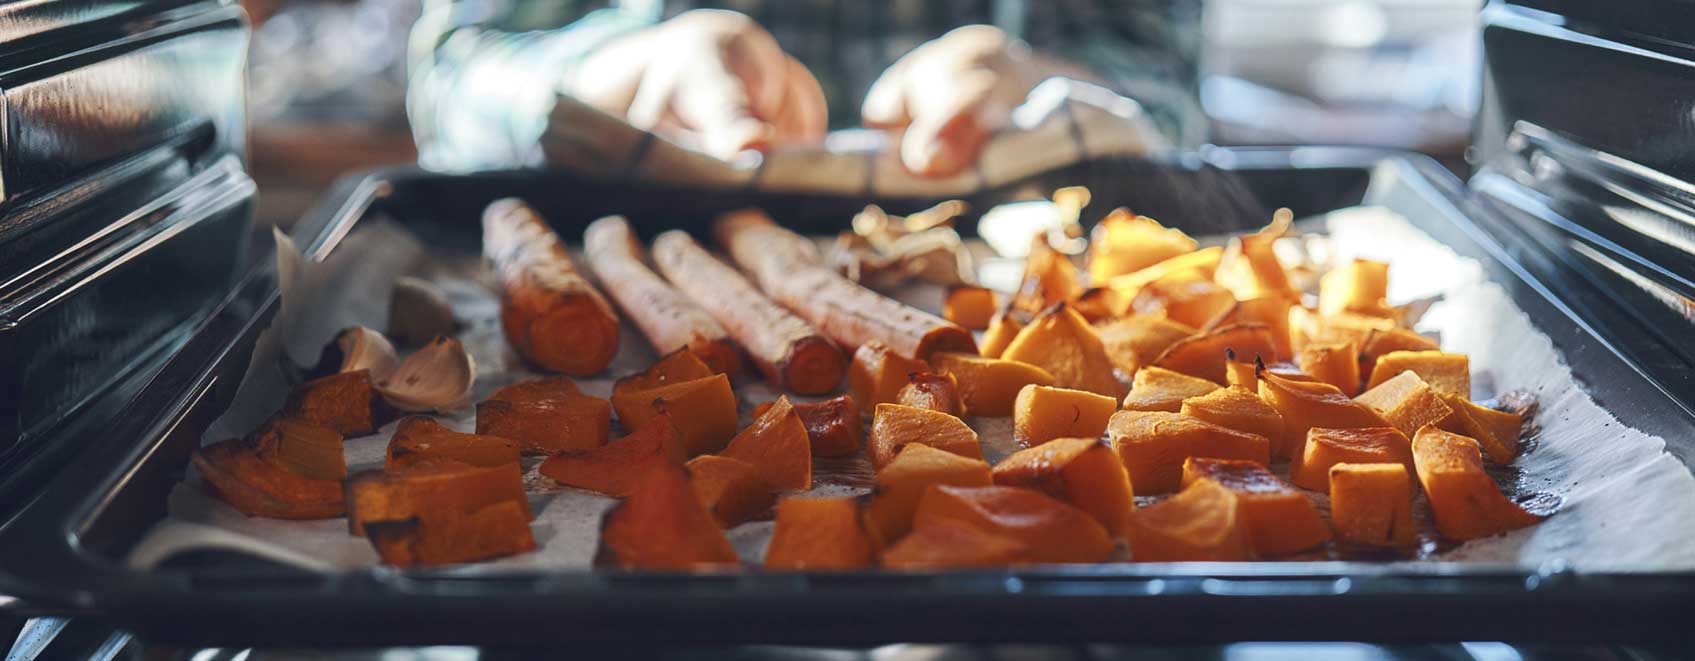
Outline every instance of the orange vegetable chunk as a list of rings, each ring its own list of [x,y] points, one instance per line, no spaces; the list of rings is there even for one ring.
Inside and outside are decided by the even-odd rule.
[[[677,426],[678,438],[688,456],[713,453],[722,449],[736,433],[738,422],[736,399],[726,375],[718,374],[695,379],[669,383],[655,388],[629,390],[613,393],[611,403],[625,429],[639,429],[661,413],[669,414],[673,422],[688,421]]]
[[[1276,352],[1269,331],[1262,324],[1243,324],[1220,328],[1182,340],[1170,346],[1152,365],[1222,384],[1227,380],[1226,363],[1233,354],[1239,360],[1251,361],[1256,357],[1273,356]]]
[[[972,487],[933,486],[921,497],[914,519],[914,529],[920,529],[945,521],[963,523],[1020,543],[1025,550],[1024,559],[1033,563],[1083,563],[1105,561],[1114,549],[1113,540],[1104,527],[1085,511],[1031,489],[1004,486]]]
[[[1019,564],[1027,554],[1026,548],[1016,540],[956,521],[944,520],[916,529],[882,553],[881,562],[884,568],[902,570],[929,570],[998,567]]]
[[[1090,513],[1114,538],[1122,535],[1128,518],[1135,507],[1131,478],[1119,458],[1108,445],[1095,438],[1065,438],[1016,452],[994,466],[994,483],[1003,486],[1032,488]]]
[[[1241,514],[1240,499],[1235,493],[1212,480],[1200,480],[1176,495],[1160,503],[1138,510],[1131,519],[1128,534],[1133,560],[1137,562],[1243,561],[1253,558],[1247,527]]]
[[[1231,292],[1220,286],[1199,269],[1189,269],[1165,274],[1141,287],[1131,300],[1130,309],[1139,314],[1163,316],[1179,323],[1198,328],[1227,311],[1236,301]]]
[[[516,462],[489,467],[478,467],[449,460],[436,459],[418,462],[399,469],[369,470],[350,477],[346,484],[346,507],[350,532],[356,536],[365,536],[367,525],[379,522],[430,521],[439,517],[448,518],[467,515],[500,503],[509,502],[520,509],[526,522],[530,515],[520,466]],[[427,526],[421,533],[427,536],[437,535],[437,528]]]
[[[917,505],[926,488],[932,485],[973,486],[990,486],[993,482],[991,467],[980,459],[972,459],[920,444],[908,444],[894,459],[877,471],[874,488],[868,500],[865,512],[866,527],[879,547],[887,547],[910,530]]]
[[[965,416],[965,406],[959,392],[959,385],[956,377],[949,373],[937,373],[925,371],[908,374],[907,384],[898,392],[895,403],[910,407],[930,409],[956,416]]]
[[[651,390],[665,386],[710,377],[715,373],[698,355],[686,349],[679,349],[663,356],[642,372],[618,379],[614,384],[613,393],[619,393]]]
[[[1018,392],[1028,384],[1055,385],[1055,377],[1045,369],[1031,364],[1006,359],[986,358],[965,353],[939,352],[932,355],[931,359],[937,371],[953,375],[959,384],[960,395],[967,411],[974,416],[999,417],[1012,415]]]
[[[873,341],[863,344],[855,351],[849,373],[850,393],[863,412],[870,412],[877,404],[895,402],[901,389],[909,382],[909,374],[930,371],[930,365],[923,361],[899,355],[880,342]]]
[[[1496,464],[1511,464],[1517,456],[1523,420],[1521,414],[1493,409],[1477,404],[1462,396],[1443,394],[1442,399],[1454,413],[1436,424],[1444,430],[1470,437],[1478,441],[1488,462]]]
[[[775,527],[765,553],[764,567],[775,570],[849,570],[867,568],[876,562],[876,548],[862,524],[862,502],[859,498],[839,497],[788,497],[778,503]]]
[[[1450,416],[1452,411],[1437,393],[1414,372],[1406,371],[1360,394],[1355,400],[1380,415],[1393,426],[1409,437],[1425,425],[1436,423]]]
[[[811,487],[812,462],[811,445],[805,425],[785,396],[780,398],[757,417],[751,425],[737,434],[723,450],[721,456],[742,460],[755,466],[759,477],[776,490],[805,490]]]
[[[1367,383],[1367,388],[1373,388],[1406,371],[1414,372],[1435,391],[1443,395],[1451,395],[1470,399],[1470,381],[1469,358],[1464,354],[1454,354],[1437,351],[1394,351],[1382,355],[1377,358]]]
[[[1177,256],[1188,254],[1196,250],[1197,242],[1179,229],[1165,227],[1153,218],[1135,215],[1127,209],[1117,208],[1099,221],[1092,230],[1087,253],[1087,270],[1091,283],[1104,283],[1113,277],[1136,272]]]
[[[1334,386],[1347,395],[1352,396],[1359,394],[1360,390],[1359,355],[1357,345],[1350,341],[1336,343],[1308,343],[1299,351],[1296,359],[1298,367],[1318,380]]]
[[[518,442],[522,451],[529,454],[546,454],[569,449],[591,449],[605,444],[609,439],[612,408],[608,400],[582,394],[571,380],[565,377],[547,377],[520,382],[500,388],[476,406],[476,434],[508,438]]]
[[[1184,400],[1208,394],[1220,388],[1217,383],[1204,379],[1183,374],[1159,367],[1144,367],[1136,373],[1131,390],[1124,400],[1122,408],[1126,410],[1179,412]]]
[[[442,425],[433,418],[422,416],[409,416],[399,422],[387,446],[385,460],[385,468],[396,468],[427,458],[444,458],[472,465],[485,467],[518,462],[520,454],[516,441],[500,437],[456,432]]]
[[[1411,444],[1418,478],[1428,497],[1437,528],[1442,536],[1461,541],[1487,536],[1535,524],[1542,518],[1528,512],[1501,493],[1500,489],[1484,470],[1479,446],[1475,440],[1428,426],[1418,431]]]
[[[1387,292],[1389,264],[1383,262],[1360,259],[1354,259],[1348,263],[1331,270],[1320,278],[1319,315],[1330,316],[1349,312],[1376,316],[1388,316],[1393,313],[1385,300]]]
[[[1118,401],[1113,398],[1085,391],[1030,384],[1021,390],[1015,404],[1013,435],[1016,440],[1027,447],[1039,445],[1054,439],[1068,437],[1099,438],[1105,430],[1109,420],[1118,409]]]
[[[1204,458],[1189,458],[1184,465],[1182,483],[1185,490],[1200,480],[1210,480],[1235,493],[1239,502],[1241,516],[1247,528],[1249,545],[1257,556],[1278,556],[1305,550],[1321,545],[1332,537],[1331,530],[1308,497],[1272,473],[1262,465],[1251,461]]]
[[[960,419],[954,416],[938,411],[894,404],[879,404],[875,410],[872,427],[867,444],[867,453],[874,467],[879,469],[891,463],[908,444],[921,444],[968,458],[983,460],[983,454],[977,433]]]
[[[606,512],[602,520],[596,564],[626,569],[663,570],[689,570],[729,567],[738,563],[738,557],[721,529],[696,496],[687,473],[681,466],[666,465],[653,468],[640,479],[624,500]]]
[[[613,496],[627,496],[644,476],[659,465],[682,465],[686,456],[670,415],[661,413],[627,436],[600,447],[587,450],[567,450],[546,459],[538,468],[540,474],[564,484]]]
[[[987,358],[998,358],[1003,354],[1005,349],[1022,329],[1024,325],[1019,319],[1003,310],[995,315],[991,320],[983,338],[978,354]]]
[[[1223,247],[1215,246],[1172,257],[1130,273],[1114,277],[1106,281],[1106,286],[1114,291],[1120,307],[1113,312],[1121,316],[1129,313],[1131,305],[1142,290],[1152,283],[1175,274],[1185,277],[1192,273],[1204,278],[1213,278],[1225,251]]]
[[[372,521],[367,523],[366,534],[384,564],[401,567],[430,566],[474,562],[524,553],[536,549],[527,509],[512,501],[501,501],[471,512],[461,512],[395,521]]]
[[[949,321],[971,330],[983,330],[988,328],[991,319],[999,307],[997,294],[992,290],[979,286],[959,285],[948,288],[943,305],[943,317]]]
[[[1395,352],[1408,351],[1439,351],[1440,347],[1437,342],[1410,329],[1395,327],[1392,321],[1367,317],[1380,327],[1365,327],[1366,323],[1359,323],[1345,331],[1339,328],[1332,333],[1348,332],[1360,341],[1360,371],[1362,375],[1371,375],[1375,370],[1375,363],[1379,357]],[[1329,320],[1328,326],[1342,326],[1346,320],[1353,318],[1350,314]]]
[[[1235,387],[1218,389],[1206,394],[1184,400],[1179,412],[1183,415],[1238,431],[1265,437],[1269,442],[1272,456],[1277,456],[1282,448],[1288,443],[1281,414],[1252,391]]]
[[[806,427],[812,448],[812,454],[816,457],[836,457],[849,455],[859,451],[863,437],[861,412],[850,395],[843,395],[819,402],[794,404],[795,408]]]
[[[722,528],[730,528],[752,519],[769,510],[777,499],[771,487],[759,474],[757,466],[738,459],[715,455],[703,455],[692,459],[685,464],[697,497]]]
[[[192,455],[192,463],[199,474],[207,491],[247,516],[284,519],[319,519],[340,516],[345,507],[341,480],[334,478],[312,478],[292,472],[276,462],[263,460],[260,455],[265,442],[262,437],[251,439],[231,439],[202,447]]]
[[[320,377],[297,386],[290,394],[282,410],[283,415],[330,428],[345,437],[356,437],[372,433],[377,426],[373,404],[375,393],[368,370],[357,370]]]
[[[1338,538],[1349,543],[1369,546],[1406,547],[1415,544],[1415,531],[1412,516],[1412,478],[1400,463],[1344,463],[1331,466],[1329,477],[1332,523]]]
[[[1264,294],[1240,300],[1223,313],[1209,321],[1204,330],[1210,331],[1234,325],[1257,324],[1265,326],[1270,336],[1275,356],[1265,355],[1263,359],[1280,361],[1293,360],[1295,356],[1292,343],[1289,319],[1289,311],[1293,304],[1290,298],[1276,294]],[[1251,355],[1243,355],[1243,359],[1252,359]]]
[[[1177,413],[1159,412],[1122,411],[1112,418],[1107,431],[1113,447],[1127,470],[1136,495],[1153,495],[1177,491],[1181,485],[1183,464],[1191,457],[1249,460],[1267,466],[1270,462],[1270,443],[1266,437],[1227,428]]]
[[[1403,465],[1410,475],[1413,470],[1413,458],[1407,437],[1391,426],[1370,428],[1338,429],[1313,428],[1309,430],[1302,461],[1291,469],[1292,480],[1297,486],[1314,491],[1328,492],[1330,467],[1343,463],[1397,463]]]
[[[1308,430],[1314,427],[1331,428],[1352,428],[1389,426],[1388,422],[1372,410],[1356,402],[1331,384],[1313,381],[1302,381],[1277,374],[1269,370],[1260,370],[1259,392],[1261,398],[1278,410],[1283,417],[1285,438],[1290,442],[1281,444],[1279,458],[1288,458],[1297,465],[1304,454]]]
[[[323,480],[340,480],[347,476],[343,437],[331,428],[302,420],[285,417],[273,417],[251,435],[257,455],[261,460],[285,471],[305,478]]]
[[[1114,368],[1099,335],[1083,316],[1067,305],[1061,304],[1046,309],[1023,329],[1002,354],[1003,359],[1019,361],[1041,367],[1054,377],[1054,385],[1093,392],[1117,398],[1125,395],[1125,387],[1114,374]]]
[[[1113,319],[1098,325],[1097,329],[1109,358],[1117,369],[1125,375],[1134,375],[1142,367],[1151,363],[1173,344],[1198,333],[1198,330],[1163,317],[1151,315],[1132,315]]]

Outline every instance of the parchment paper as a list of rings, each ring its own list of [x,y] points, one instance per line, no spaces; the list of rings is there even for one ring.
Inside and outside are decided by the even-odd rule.
[[[1660,571],[1695,567],[1695,476],[1665,451],[1663,440],[1636,431],[1612,417],[1583,392],[1547,336],[1537,331],[1499,286],[1484,279],[1482,265],[1457,255],[1385,208],[1361,207],[1337,211],[1324,218],[1337,257],[1367,257],[1391,262],[1391,303],[1440,296],[1417,328],[1440,336],[1445,351],[1470,354],[1476,398],[1514,391],[1535,398],[1534,427],[1507,489],[1555,514],[1537,526],[1424,554],[1417,562],[1463,562],[1535,567],[1558,561],[1588,571]],[[380,220],[363,224],[325,263],[300,263],[285,240],[278,250],[285,305],[256,350],[253,364],[230,410],[212,425],[204,441],[213,442],[249,431],[279,406],[290,384],[278,362],[284,354],[306,365],[339,328],[354,322],[382,329],[390,284],[397,274],[423,275],[445,289],[465,327],[461,337],[479,365],[475,402],[502,385],[534,376],[513,355],[499,333],[496,303],[475,255],[431,255],[396,224]],[[377,558],[366,540],[348,535],[344,519],[302,522],[249,518],[207,495],[192,473],[170,494],[169,513],[130,554],[131,566],[148,567],[185,549],[235,549],[312,569],[330,571],[375,565]],[[532,526],[540,550],[473,567],[587,569],[596,548],[599,517],[614,500],[556,484],[534,472],[539,459],[525,459],[526,479],[536,517]],[[863,494],[873,473],[864,458],[815,462],[815,494]],[[584,392],[607,397],[614,378],[641,370],[657,356],[627,324],[619,354],[604,378],[577,380]],[[346,443],[350,471],[379,467],[392,425]],[[989,461],[997,461],[1014,450],[1009,418],[973,418]],[[769,521],[745,524],[728,532],[743,560],[757,564],[772,527]],[[735,385],[746,425],[753,405],[778,396],[761,382],[745,380]],[[940,288],[916,286],[896,293],[898,298],[932,310],[940,308]],[[457,430],[474,428],[473,412],[468,408],[442,420]],[[984,269],[1005,273],[990,260]]]

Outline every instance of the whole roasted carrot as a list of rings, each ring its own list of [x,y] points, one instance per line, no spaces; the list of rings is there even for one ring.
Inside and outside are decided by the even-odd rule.
[[[863,287],[823,265],[815,246],[802,236],[781,227],[759,210],[744,210],[725,215],[715,222],[715,236],[739,265],[753,275],[755,281],[773,299],[812,323],[849,351],[870,340],[879,340],[900,354],[925,360],[934,351],[978,351],[971,332],[942,318],[894,300]]]
[[[846,370],[846,359],[838,348],[808,323],[768,299],[736,270],[711,255],[684,232],[674,230],[662,234],[653,241],[652,256],[657,267],[676,287],[725,326],[771,383],[799,394],[821,394],[834,390]]]
[[[647,267],[642,254],[642,247],[623,217],[611,216],[591,222],[584,234],[584,254],[601,285],[661,355],[686,348],[715,372],[735,376],[740,370],[739,352],[725,327]]]
[[[540,216],[521,200],[510,198],[492,202],[483,214],[484,253],[493,265],[498,282],[504,335],[523,358],[544,368],[576,376],[588,376],[603,371],[617,353],[620,322],[609,304],[576,269],[563,243]]]

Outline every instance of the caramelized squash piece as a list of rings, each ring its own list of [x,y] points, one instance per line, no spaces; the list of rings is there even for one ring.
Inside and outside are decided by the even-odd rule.
[[[867,454],[875,468],[880,469],[892,462],[908,444],[920,444],[968,458],[983,460],[983,454],[977,433],[959,418],[939,411],[894,404],[879,404],[874,412],[873,422],[867,445]]]
[[[949,373],[939,373],[925,371],[908,374],[908,382],[897,394],[896,403],[905,406],[929,409],[960,417],[965,416],[965,407],[959,392],[959,385],[956,377]]]
[[[994,291],[983,287],[970,285],[956,285],[948,289],[943,302],[943,318],[970,330],[985,330],[999,307],[998,296]]]
[[[1295,356],[1292,343],[1289,321],[1289,311],[1293,304],[1290,299],[1280,295],[1267,294],[1238,301],[1224,312],[1208,322],[1204,330],[1210,331],[1234,325],[1255,324],[1264,326],[1269,334],[1274,356],[1265,356],[1271,360],[1282,361],[1293,360]],[[1244,358],[1252,359],[1251,355],[1243,354]]]
[[[1302,381],[1286,377],[1267,370],[1260,370],[1259,392],[1261,398],[1274,407],[1283,417],[1286,443],[1279,449],[1285,454],[1279,454],[1276,458],[1287,458],[1297,465],[1305,451],[1304,445],[1310,429],[1316,427],[1336,429],[1391,426],[1381,416],[1353,400],[1330,384],[1314,381]]]
[[[735,436],[720,454],[725,457],[743,460],[757,467],[759,476],[773,488],[781,490],[805,490],[811,488],[812,461],[811,444],[805,425],[785,396],[780,398],[757,417],[752,424]]]
[[[536,543],[529,527],[529,512],[514,501],[502,501],[471,512],[456,512],[396,521],[370,521],[366,529],[368,538],[384,564],[400,567],[431,566],[474,562],[524,553],[536,549]]]
[[[680,349],[662,357],[642,372],[619,379],[614,383],[613,394],[657,389],[664,386],[710,377],[714,373],[709,366],[690,350]]]
[[[838,457],[853,454],[860,449],[862,442],[862,417],[858,408],[851,396],[843,395],[834,398],[813,403],[794,404],[795,408],[806,428],[811,444],[813,457]]]
[[[661,413],[669,414],[673,422],[688,421],[677,426],[678,438],[688,456],[713,453],[722,449],[736,433],[738,423],[737,404],[727,376],[719,374],[701,378],[670,383],[654,388],[614,392],[610,403],[626,429],[639,429]]]
[[[420,461],[401,469],[364,471],[353,476],[346,483],[346,509],[351,534],[365,536],[367,525],[379,522],[429,521],[437,517],[464,516],[507,501],[520,509],[526,522],[530,516],[529,505],[524,490],[521,467],[515,462],[491,467],[477,467],[449,460]],[[420,531],[427,536],[436,534],[434,529]]]
[[[1304,332],[1306,342],[1329,343],[1352,342],[1361,347],[1362,361],[1370,359],[1376,355],[1371,353],[1370,339],[1373,335],[1391,333],[1417,337],[1417,333],[1397,328],[1395,319],[1371,316],[1354,313],[1342,313],[1331,316],[1314,316],[1309,323],[1309,329]],[[1292,334],[1301,334],[1293,330],[1297,314],[1292,308],[1291,314]],[[1362,366],[1362,373],[1369,373],[1369,366]]]
[[[1024,324],[1015,316],[1004,310],[995,315],[991,320],[982,340],[978,354],[987,358],[998,358],[1003,354],[1005,349],[1023,328]]]
[[[570,449],[591,449],[605,444],[609,439],[612,408],[609,400],[585,395],[567,377],[547,377],[520,382],[498,389],[476,407],[476,434],[508,438],[518,442],[522,451],[528,454],[547,454]]]
[[[769,510],[777,500],[772,488],[759,474],[757,467],[739,459],[716,455],[701,455],[685,463],[694,490],[700,501],[722,528],[730,528],[752,519]]]
[[[1407,371],[1413,372],[1439,394],[1470,398],[1470,381],[1469,358],[1464,354],[1453,354],[1436,351],[1393,351],[1377,357],[1367,383],[1367,389],[1373,388]]]
[[[1238,431],[1265,437],[1269,443],[1272,456],[1278,455],[1280,449],[1288,443],[1281,414],[1252,391],[1241,388],[1232,387],[1218,389],[1206,394],[1184,400],[1179,412],[1183,415]]]
[[[1297,354],[1297,364],[1300,369],[1320,381],[1332,385],[1348,396],[1358,395],[1360,391],[1359,352],[1356,344],[1350,341],[1331,344],[1307,343]]]
[[[1123,306],[1116,299],[1116,291],[1106,287],[1091,287],[1084,290],[1069,302],[1070,306],[1075,310],[1090,324],[1097,324],[1116,316],[1113,311]]]
[[[1484,470],[1479,446],[1475,440],[1428,426],[1418,431],[1412,442],[1412,449],[1417,475],[1428,497],[1438,531],[1446,538],[1461,541],[1487,536],[1535,524],[1541,518],[1528,512],[1501,493],[1497,485]]]
[[[1125,387],[1114,374],[1113,365],[1098,334],[1080,314],[1064,303],[1047,309],[1022,330],[1002,354],[1003,359],[1025,362],[1042,368],[1054,377],[1054,385],[1094,392],[1116,398],[1125,395]]]
[[[992,484],[991,467],[983,460],[964,457],[925,445],[913,443],[904,447],[894,460],[877,471],[874,488],[867,501],[865,512],[865,524],[878,548],[887,547],[910,530],[917,505],[926,488],[932,485],[973,486],[988,486]]]
[[[1105,285],[1116,293],[1115,299],[1121,307],[1113,310],[1115,315],[1123,316],[1129,313],[1131,304],[1145,286],[1175,273],[1198,273],[1207,278],[1211,278],[1218,267],[1225,248],[1215,246],[1172,257],[1134,272],[1111,278]]]
[[[1270,443],[1267,437],[1231,429],[1176,413],[1159,412],[1121,411],[1112,418],[1108,428],[1108,435],[1134,486],[1136,495],[1154,495],[1176,491],[1181,485],[1183,465],[1191,457],[1247,460],[1266,465],[1270,463]]]
[[[1298,298],[1298,293],[1289,281],[1287,273],[1273,251],[1275,242],[1288,234],[1292,223],[1292,217],[1286,214],[1277,214],[1267,226],[1254,233],[1241,236],[1237,245],[1240,255],[1247,263],[1252,275],[1254,295],[1279,295],[1292,299]]]
[[[776,523],[765,553],[764,568],[775,570],[851,570],[871,567],[876,562],[876,548],[862,524],[862,500],[849,497],[788,497],[777,505]]]
[[[1236,301],[1229,291],[1218,285],[1198,269],[1169,273],[1143,286],[1131,301],[1130,309],[1137,314],[1163,316],[1179,323],[1199,328],[1227,311]]]
[[[1218,384],[1209,380],[1178,373],[1164,368],[1151,366],[1141,369],[1136,373],[1130,393],[1125,398],[1122,407],[1126,410],[1179,412],[1184,400],[1208,394],[1220,388]]]
[[[882,554],[881,561],[884,568],[903,570],[930,570],[999,567],[1019,564],[1029,552],[1016,540],[956,521],[942,520],[914,530]]]
[[[1184,339],[1172,345],[1151,364],[1155,366],[1222,384],[1228,379],[1226,365],[1232,355],[1238,360],[1248,362],[1276,353],[1269,332],[1262,324],[1243,324],[1220,328]]]
[[[1182,484],[1185,490],[1198,481],[1209,480],[1233,492],[1239,500],[1240,514],[1247,529],[1249,545],[1256,556],[1278,556],[1314,548],[1331,539],[1331,530],[1308,497],[1272,473],[1262,465],[1251,461],[1204,458],[1191,458],[1184,464]]]
[[[1055,377],[1043,368],[1019,361],[982,357],[958,352],[938,352],[930,358],[938,372],[954,375],[958,383],[961,397],[967,411],[976,416],[1001,417],[1012,415],[1017,395],[1025,385],[1055,385]]]
[[[264,444],[262,436],[252,439],[231,439],[203,447],[194,453],[192,462],[208,492],[248,516],[284,519],[320,519],[340,516],[345,510],[341,480],[334,478],[311,478],[291,472],[275,462],[261,459],[260,454]]]
[[[1354,259],[1348,263],[1333,269],[1320,278],[1319,305],[1319,315],[1330,316],[1346,313],[1354,313],[1383,317],[1392,316],[1393,312],[1386,302],[1389,264],[1382,262],[1360,259]]]
[[[644,475],[658,466],[682,464],[687,457],[670,415],[662,414],[652,418],[634,432],[604,446],[588,450],[567,450],[546,459],[538,468],[540,474],[563,484],[613,496],[627,496]]]
[[[399,422],[387,446],[385,458],[385,468],[399,468],[421,460],[435,458],[447,459],[475,466],[486,467],[518,462],[520,454],[518,443],[509,439],[493,436],[456,432],[442,425],[433,418],[422,416],[409,416]]]
[[[1403,433],[1409,437],[1425,425],[1436,423],[1450,416],[1452,411],[1437,393],[1416,374],[1410,371],[1406,371],[1381,383],[1356,397],[1355,401],[1374,411]]]
[[[631,569],[658,570],[691,570],[729,567],[738,564],[738,557],[721,529],[696,496],[687,473],[681,466],[665,465],[653,468],[640,479],[624,500],[606,512],[602,521],[595,565]]]
[[[1152,363],[1174,343],[1198,333],[1196,329],[1162,317],[1147,315],[1132,315],[1113,319],[1096,327],[1109,358],[1117,369],[1125,375],[1135,375],[1142,366]]]
[[[1226,385],[1232,388],[1244,389],[1257,392],[1258,384],[1258,378],[1257,373],[1259,368],[1257,364],[1240,362],[1231,357],[1226,363]]]
[[[1375,372],[1375,364],[1378,358],[1394,352],[1409,351],[1439,351],[1440,347],[1436,341],[1409,329],[1395,327],[1391,323],[1378,328],[1354,329],[1354,337],[1360,337],[1360,373],[1368,376]],[[1373,318],[1368,318],[1379,323],[1384,323]],[[1346,317],[1337,317],[1338,321]],[[1469,396],[1469,391],[1462,393]],[[1395,372],[1391,377],[1400,372]]]
[[[1516,413],[1496,410],[1477,404],[1462,396],[1445,394],[1441,397],[1453,412],[1450,416],[1437,423],[1438,428],[1472,438],[1479,443],[1486,459],[1491,463],[1504,465],[1512,463],[1517,456],[1522,425],[1522,416]]]
[[[329,427],[287,417],[274,417],[259,428],[253,435],[257,454],[260,459],[294,475],[316,480],[339,480],[348,476],[342,436]]]
[[[981,487],[932,486],[921,498],[912,525],[919,530],[946,521],[962,523],[1019,543],[1026,550],[1020,560],[1033,563],[1085,563],[1106,561],[1113,551],[1114,542],[1104,527],[1085,511],[1031,489],[999,486]]]
[[[373,405],[376,395],[368,370],[356,370],[329,375],[305,382],[291,392],[282,410],[284,416],[331,428],[344,437],[356,437],[372,433],[377,427]]]
[[[1415,531],[1412,516],[1412,479],[1403,465],[1396,463],[1340,463],[1330,467],[1329,480],[1332,524],[1339,539],[1353,544],[1386,547],[1407,547],[1415,544]]]
[[[895,402],[901,389],[909,382],[909,374],[930,371],[930,365],[923,361],[902,356],[894,352],[881,342],[874,341],[863,344],[855,351],[849,374],[849,386],[852,397],[864,412],[870,412],[878,404]]]
[[[1083,290],[1078,270],[1069,257],[1053,248],[1047,240],[1046,231],[1034,233],[1029,252],[1026,257],[1024,273],[1019,288],[1009,303],[1009,309],[1028,315],[1033,315],[1049,306],[1070,300]]]
[[[1095,225],[1091,233],[1087,255],[1087,271],[1091,283],[1103,283],[1114,277],[1139,271],[1174,257],[1191,253],[1198,247],[1196,241],[1179,229],[1165,227],[1152,218],[1136,215],[1123,207],[1111,212]]]
[[[993,472],[995,485],[1032,488],[1086,511],[1114,537],[1123,535],[1128,517],[1135,507],[1131,478],[1115,452],[1098,438],[1068,438],[1054,440],[1039,446],[1018,451],[996,465]]]
[[[1176,495],[1160,503],[1138,510],[1130,520],[1128,535],[1133,561],[1140,562],[1243,561],[1253,558],[1248,533],[1237,494],[1211,480],[1200,480]]]
[[[1343,463],[1400,463],[1410,475],[1413,470],[1413,458],[1407,437],[1392,426],[1369,428],[1339,429],[1314,428],[1309,431],[1302,460],[1291,468],[1291,477],[1295,485],[1314,491],[1328,492],[1330,467]]]
[[[1099,438],[1105,430],[1110,418],[1118,409],[1118,401],[1110,397],[1084,391],[1032,384],[1022,388],[1015,404],[1013,434],[1015,440],[1027,447],[1039,445],[1058,438]]]

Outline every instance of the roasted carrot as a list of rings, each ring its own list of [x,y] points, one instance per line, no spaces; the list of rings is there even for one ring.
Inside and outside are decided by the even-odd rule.
[[[509,198],[492,202],[483,214],[484,254],[492,262],[499,284],[503,330],[508,340],[525,359],[547,369],[575,376],[586,376],[601,372],[618,352],[619,320],[603,296],[577,271],[563,243],[542,218],[521,200]]]
[[[668,231],[653,241],[652,256],[657,268],[685,295],[704,309],[727,329],[771,383],[802,395],[829,393],[841,380],[848,363],[841,351],[810,324],[769,300],[735,269],[715,258],[683,231]]]
[[[743,269],[751,273],[755,282],[778,303],[792,310],[822,330],[824,334],[849,351],[870,340],[879,340],[901,355],[922,359],[937,351],[978,352],[972,333],[954,323],[868,290],[822,264],[815,246],[802,236],[781,227],[759,210],[744,210],[724,215],[715,224],[716,238]]]
[[[604,289],[661,355],[686,348],[715,372],[735,376],[740,370],[739,352],[725,327],[646,266],[640,243],[624,218],[616,215],[593,221],[584,233],[584,254]]]

